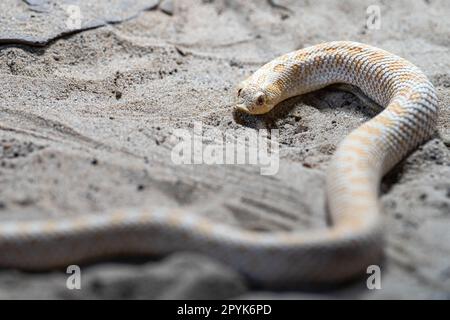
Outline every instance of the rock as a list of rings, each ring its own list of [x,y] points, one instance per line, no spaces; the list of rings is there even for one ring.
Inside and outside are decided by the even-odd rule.
[[[68,274],[61,272],[31,274],[15,271],[4,271],[0,273],[0,299],[155,299],[226,299],[245,294],[247,290],[242,278],[234,271],[211,259],[200,255],[188,253],[177,253],[158,262],[152,262],[141,265],[110,263],[105,263],[90,267],[81,267],[81,288],[69,290],[66,285],[67,280],[73,273]]]
[[[246,287],[240,276],[236,272],[213,260],[200,255],[188,253],[177,253],[159,262],[145,264],[141,266],[110,264],[99,265],[86,270],[83,275],[82,290],[60,291],[60,295],[65,298],[98,299],[227,299],[246,293]]]
[[[121,0],[112,2],[107,0],[92,1],[86,0],[49,0],[45,1],[41,0],[28,0],[17,4],[17,0],[5,0],[0,2],[0,24],[2,27],[0,30],[0,44],[5,43],[15,43],[33,45],[44,45],[53,39],[57,38],[66,34],[88,29],[99,27],[111,23],[116,23],[133,18],[141,11],[156,8],[158,4],[159,0]]]

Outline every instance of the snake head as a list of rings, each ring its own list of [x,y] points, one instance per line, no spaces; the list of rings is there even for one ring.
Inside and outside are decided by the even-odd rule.
[[[240,84],[237,89],[237,100],[236,104],[235,109],[249,114],[262,114],[266,113],[272,109],[273,107],[269,102],[266,95],[262,89],[256,86]]]

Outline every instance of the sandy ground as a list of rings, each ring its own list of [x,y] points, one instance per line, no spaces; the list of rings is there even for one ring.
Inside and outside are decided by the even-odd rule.
[[[436,87],[441,101],[441,109],[437,135],[412,154],[383,180],[381,200],[385,209],[387,241],[386,257],[382,265],[382,290],[367,290],[364,279],[327,291],[263,292],[251,287],[235,271],[207,257],[184,253],[151,260],[103,262],[82,268],[82,290],[66,290],[66,274],[60,271],[32,274],[11,270],[0,270],[0,298],[358,298],[362,299],[405,298],[450,299],[450,22],[450,3],[446,1],[355,1],[274,1],[284,7],[272,6],[267,1],[165,1],[163,7],[131,13],[122,21],[101,17],[100,27],[66,35],[62,24],[50,23],[50,32],[44,38],[45,24],[35,25],[42,47],[25,44],[31,35],[20,29],[34,24],[26,15],[37,14],[21,1],[9,1],[9,16],[17,9],[26,23],[16,24],[12,38],[10,18],[1,17],[0,34],[5,36],[0,47],[0,220],[71,216],[88,212],[107,214],[118,208],[149,208],[161,206],[188,208],[213,219],[245,228],[263,230],[301,230],[325,226],[324,176],[331,156],[339,140],[372,115],[355,96],[332,89],[326,89],[284,102],[268,115],[256,117],[233,115],[231,108],[235,86],[265,62],[283,53],[324,41],[337,40],[354,40],[378,46],[409,59],[425,72]],[[195,121],[202,121],[204,128],[235,129],[237,135],[244,127],[280,129],[280,171],[274,176],[260,176],[258,167],[233,165],[175,165],[170,159],[173,129],[191,128]],[[381,29],[373,30],[366,27],[366,8],[374,3],[381,8]]]

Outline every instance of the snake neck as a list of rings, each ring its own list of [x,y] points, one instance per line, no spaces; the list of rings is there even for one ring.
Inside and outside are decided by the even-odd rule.
[[[399,93],[404,93],[408,90],[412,91],[420,85],[431,85],[424,74],[413,64],[397,56],[380,49],[356,42],[344,42],[340,41],[326,43],[286,54],[266,64],[248,79],[247,83],[258,87],[269,97],[271,105],[275,105],[288,98],[317,90],[336,83],[347,83],[360,88],[363,93],[383,107],[387,106]]]

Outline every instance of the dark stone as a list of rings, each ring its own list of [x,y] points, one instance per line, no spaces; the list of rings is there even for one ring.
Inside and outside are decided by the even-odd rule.
[[[0,44],[19,44],[36,45],[40,46],[45,45],[52,40],[65,35],[106,25],[109,23],[116,23],[131,19],[136,16],[139,12],[157,8],[159,0],[124,0],[111,2],[107,0],[92,1],[88,0],[27,0],[20,2],[13,0],[2,0],[0,4]]]

